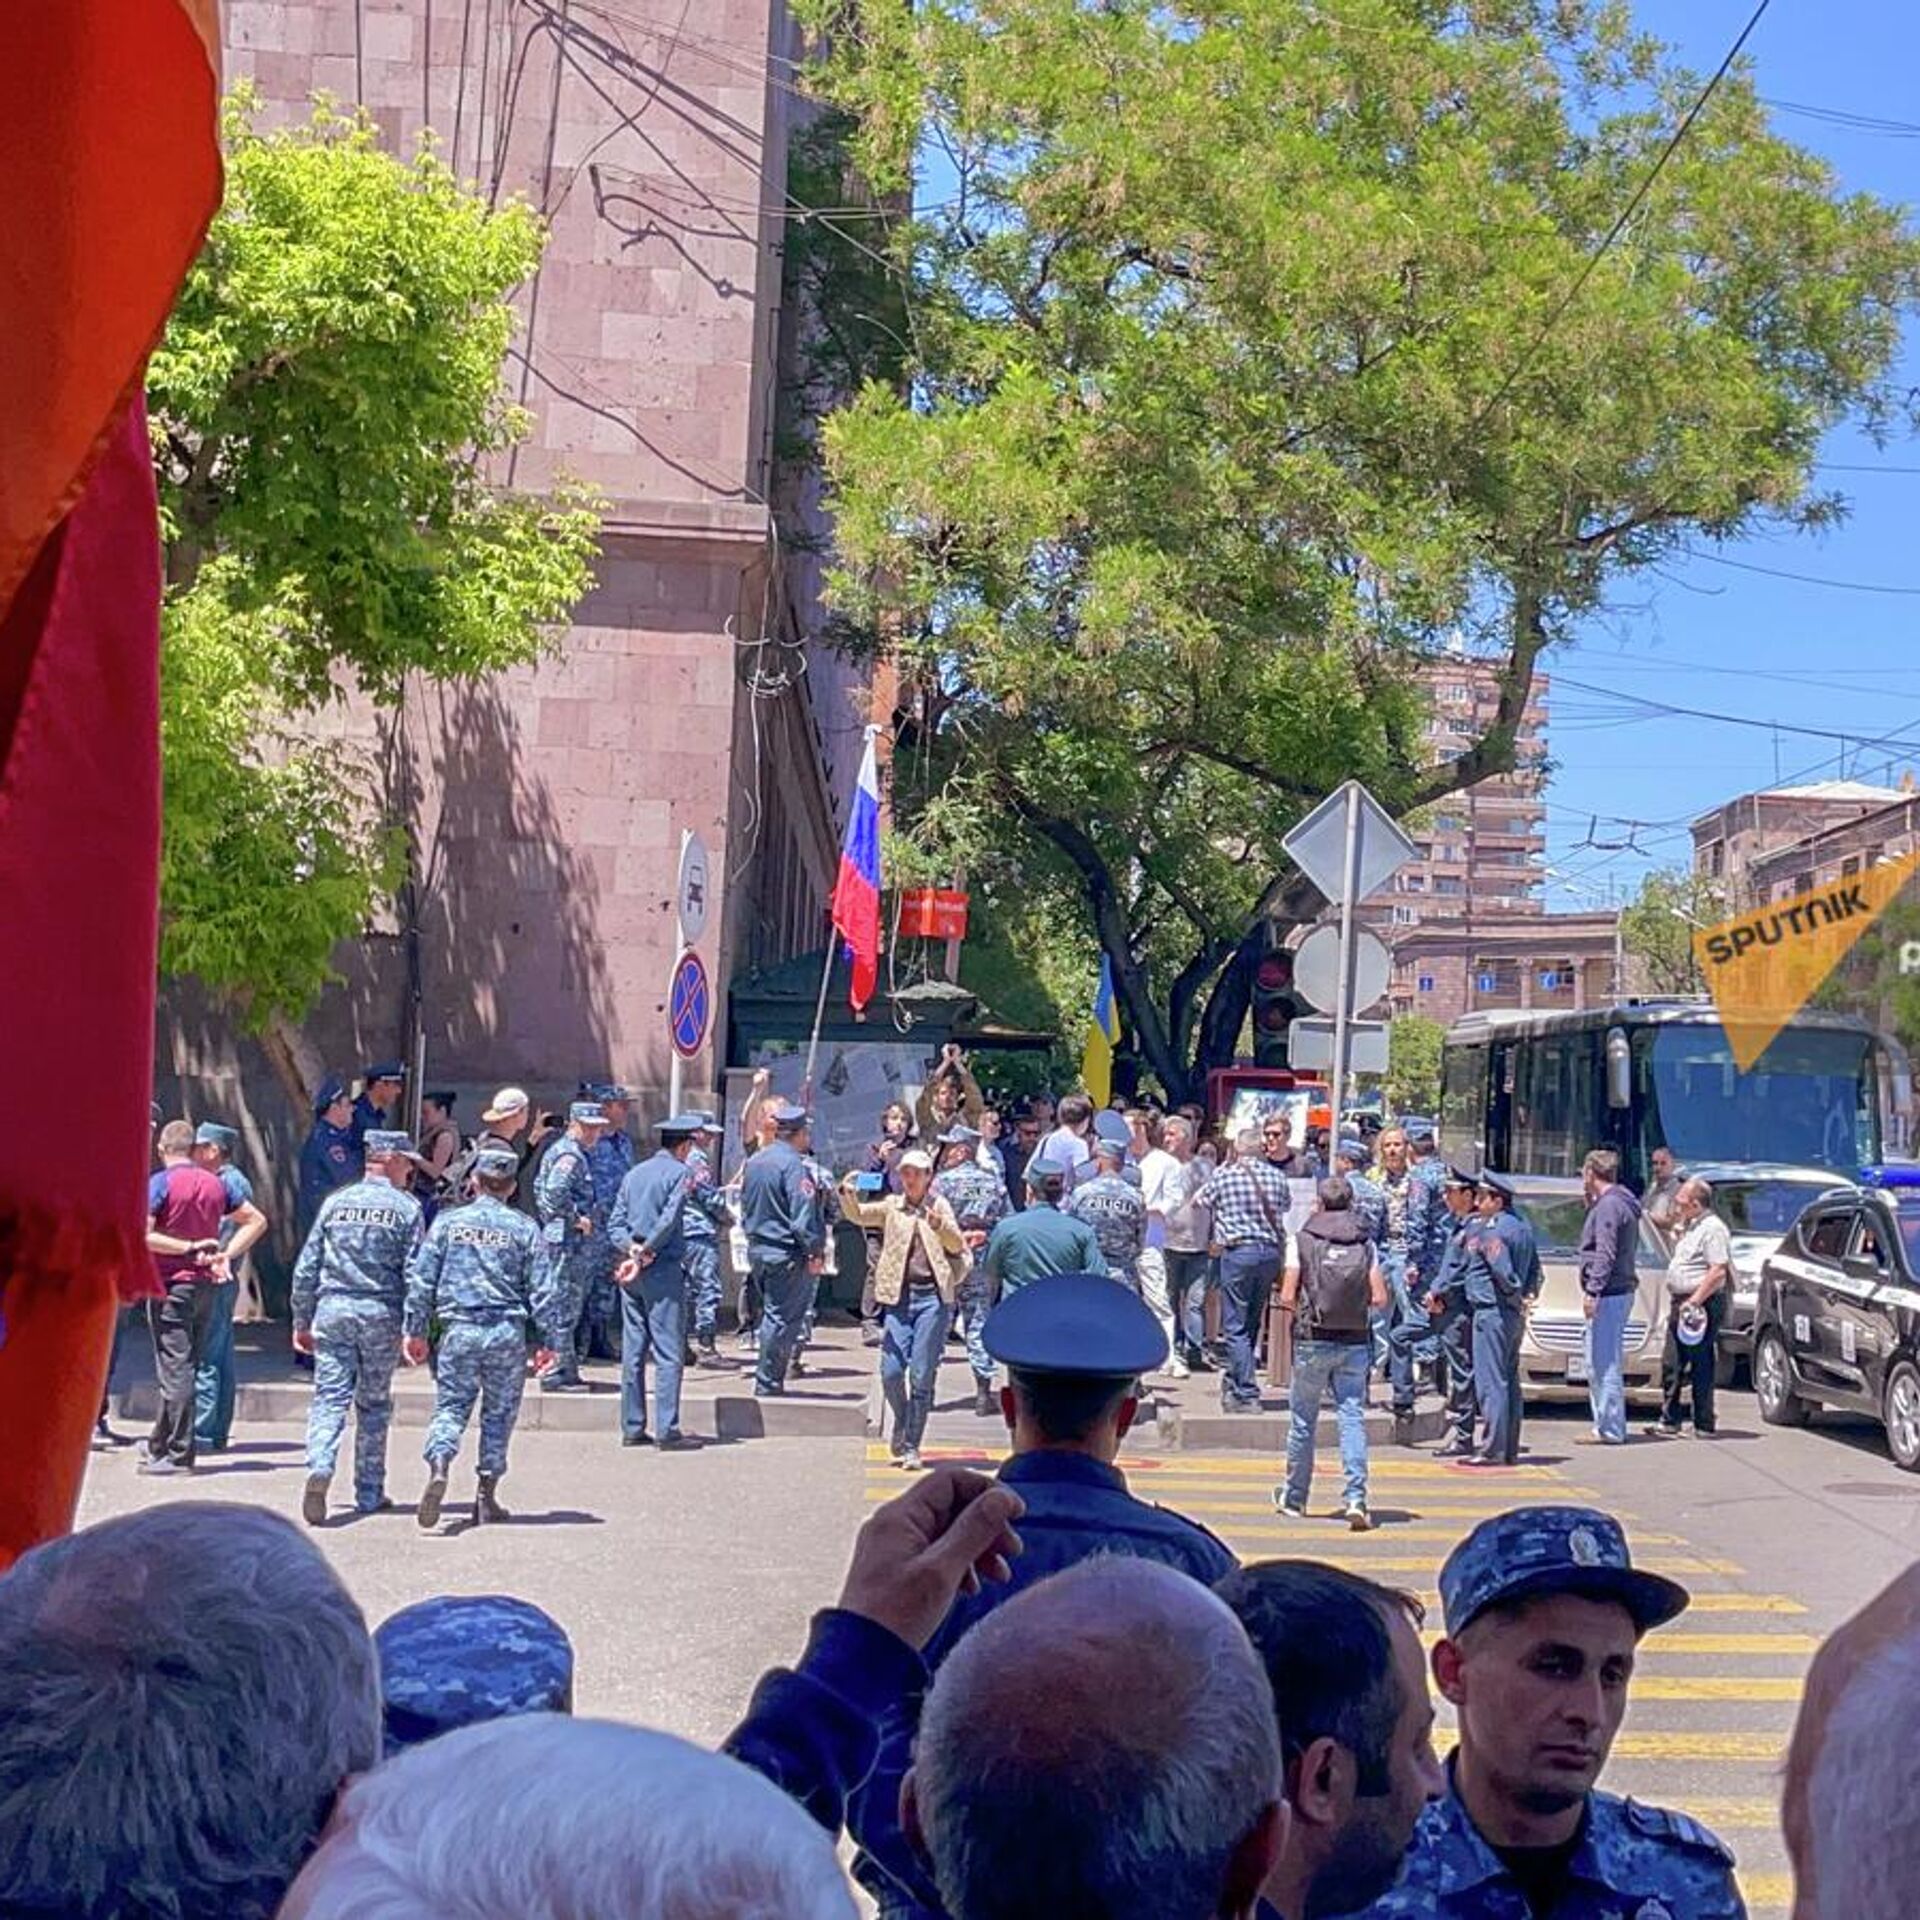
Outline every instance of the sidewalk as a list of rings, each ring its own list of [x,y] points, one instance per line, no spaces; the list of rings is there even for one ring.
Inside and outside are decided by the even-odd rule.
[[[805,1357],[806,1372],[779,1398],[755,1398],[751,1357],[735,1354],[733,1334],[723,1334],[719,1364],[689,1368],[683,1378],[683,1427],[716,1438],[860,1436],[881,1431],[882,1411],[877,1382],[877,1350],[863,1344],[855,1327],[838,1318],[819,1326]],[[1210,1373],[1179,1380],[1155,1376],[1129,1447],[1166,1451],[1284,1451],[1288,1424],[1286,1392],[1267,1387],[1260,1414],[1227,1415],[1220,1412],[1218,1377]],[[242,1422],[305,1423],[312,1375],[295,1367],[284,1322],[236,1326],[237,1419]],[[518,1424],[523,1431],[611,1432],[617,1427],[618,1368],[600,1360],[582,1367],[593,1391],[584,1395],[544,1395],[530,1380]],[[930,1444],[999,1450],[1005,1426],[973,1412],[973,1379],[960,1344],[950,1340],[941,1370]],[[125,1338],[112,1401],[123,1427],[151,1420],[156,1408],[150,1347],[143,1328],[134,1325]],[[394,1425],[425,1427],[435,1394],[428,1369],[400,1368],[393,1379]],[[1382,1447],[1391,1440],[1391,1417],[1377,1406],[1368,1415],[1369,1442]],[[1440,1417],[1430,1398],[1416,1420],[1417,1438],[1438,1438]],[[1333,1416],[1322,1411],[1321,1444],[1333,1444]]]

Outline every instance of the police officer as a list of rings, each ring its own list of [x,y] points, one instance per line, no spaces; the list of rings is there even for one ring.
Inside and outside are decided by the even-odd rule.
[[[530,1323],[544,1323],[536,1293],[542,1274],[539,1233],[531,1220],[508,1204],[519,1173],[517,1158],[510,1149],[486,1148],[474,1156],[474,1200],[436,1216],[410,1266],[404,1309],[405,1358],[414,1365],[425,1363],[431,1326],[441,1324],[436,1371],[436,1402],[423,1450],[430,1474],[416,1513],[420,1527],[430,1530],[439,1523],[452,1462],[478,1397],[481,1413],[475,1524],[495,1523],[508,1517],[496,1498],[524,1389]],[[539,1360],[550,1358],[543,1342]]]
[[[1435,1681],[1459,1716],[1459,1746],[1447,1766],[1448,1791],[1423,1814],[1399,1882],[1365,1913],[1376,1920],[1745,1920],[1729,1849],[1690,1817],[1595,1790],[1625,1711],[1637,1644],[1645,1634],[1675,1619],[1690,1602],[1683,1586],[1633,1567],[1624,1533],[1611,1515],[1581,1507],[1524,1507],[1487,1519],[1452,1551],[1438,1577],[1446,1633],[1431,1654]]]
[[[1016,1592],[1095,1555],[1120,1554],[1163,1562],[1210,1586],[1236,1567],[1235,1555],[1202,1525],[1134,1496],[1114,1462],[1139,1410],[1138,1381],[1165,1366],[1168,1338],[1150,1307],[1099,1269],[1037,1278],[993,1307],[982,1336],[991,1356],[1008,1369],[1009,1384],[998,1395],[1012,1450],[998,1474],[1026,1503],[1016,1526],[1023,1545],[1006,1583],[983,1583],[976,1594],[961,1594],[923,1652],[928,1669],[935,1670],[974,1624]],[[914,1724],[897,1716],[886,1724],[874,1769],[849,1808],[848,1828],[871,1859],[856,1862],[855,1874],[879,1895],[886,1920],[940,1914],[940,1899],[898,1828],[899,1786],[911,1757]],[[918,1903],[902,1898],[902,1887],[914,1888]]]
[[[1541,1288],[1542,1274],[1533,1230],[1512,1210],[1514,1188],[1505,1176],[1483,1169],[1476,1185],[1475,1214],[1463,1236],[1462,1293],[1472,1316],[1472,1342],[1475,1395],[1486,1431],[1483,1453],[1466,1455],[1459,1464],[1469,1467],[1500,1467],[1516,1465],[1523,1409],[1519,1377],[1519,1345],[1526,1311]]]
[[[398,1103],[403,1093],[407,1070],[402,1062],[391,1060],[370,1064],[364,1074],[362,1091],[353,1103],[351,1124],[356,1140],[362,1142],[369,1130],[390,1130],[398,1121]]]
[[[1092,1141],[1093,1175],[1074,1187],[1065,1209],[1069,1217],[1081,1221],[1093,1232],[1109,1277],[1138,1293],[1138,1260],[1144,1241],[1146,1211],[1140,1186],[1128,1182],[1124,1174],[1128,1148],[1125,1142],[1098,1131]]]
[[[420,1159],[403,1132],[375,1128],[365,1136],[366,1176],[325,1199],[295,1265],[292,1283],[293,1345],[315,1357],[314,1389],[308,1424],[303,1519],[317,1527],[327,1519],[327,1496],[350,1406],[356,1415],[354,1506],[363,1515],[391,1506],[384,1489],[392,1372],[400,1357],[407,1268],[422,1236],[422,1206],[406,1188]]]
[[[383,1621],[372,1635],[379,1665],[386,1757],[466,1726],[527,1713],[572,1713],[575,1655],[565,1630],[537,1605],[511,1596],[491,1595],[439,1595],[404,1607]]]
[[[1473,1317],[1465,1296],[1466,1235],[1475,1218],[1476,1174],[1451,1167],[1439,1188],[1438,1255],[1422,1254],[1422,1270],[1432,1274],[1418,1301],[1423,1317],[1397,1326],[1392,1337],[1396,1427],[1400,1421],[1403,1389],[1407,1421],[1411,1422],[1414,1358],[1430,1349],[1442,1360],[1445,1377],[1446,1437],[1434,1457],[1461,1460],[1475,1453],[1475,1427],[1479,1412],[1473,1373]],[[1425,1244],[1435,1244],[1430,1232]]]
[[[594,1216],[596,1231],[587,1242],[585,1257],[588,1277],[582,1314],[576,1328],[576,1348],[581,1357],[618,1359],[623,1318],[614,1273],[620,1256],[606,1227],[622,1183],[636,1163],[635,1145],[627,1129],[631,1101],[626,1089],[611,1082],[582,1083],[580,1098],[600,1103],[608,1125],[588,1154],[595,1195]]]
[[[593,1253],[589,1243],[601,1229],[594,1216],[596,1202],[590,1155],[608,1122],[599,1102],[575,1101],[570,1107],[567,1129],[542,1158],[535,1185],[535,1202],[547,1272],[543,1289],[550,1302],[553,1362],[539,1378],[542,1392],[582,1393],[590,1390],[580,1375],[575,1335],[591,1275]]]
[[[818,1183],[805,1158],[810,1146],[810,1115],[802,1108],[782,1100],[771,1111],[772,1140],[749,1158],[742,1175],[740,1210],[752,1274],[763,1304],[754,1392],[757,1398],[784,1394],[786,1380],[824,1262],[825,1228]]]
[[[937,1138],[941,1161],[931,1189],[950,1206],[971,1251],[969,1271],[956,1288],[957,1317],[965,1340],[974,1386],[976,1415],[991,1418],[998,1414],[994,1365],[985,1348],[982,1333],[992,1296],[985,1268],[985,1248],[994,1229],[1010,1210],[1005,1185],[976,1157],[982,1135],[963,1122],[956,1122]]]
[[[353,1104],[339,1076],[327,1076],[313,1095],[314,1121],[299,1154],[296,1227],[304,1241],[324,1200],[330,1193],[363,1177],[364,1157],[360,1138],[353,1124]]]
[[[613,1206],[607,1234],[619,1257],[615,1269],[622,1314],[621,1410],[622,1446],[635,1448],[656,1443],[648,1428],[646,1365],[651,1359],[655,1366],[660,1451],[696,1450],[703,1442],[679,1429],[681,1387],[686,1358],[687,1279],[683,1262],[685,1218],[692,1209],[693,1177],[690,1159],[702,1116],[684,1112],[660,1122],[657,1152],[626,1175]]]
[[[682,1263],[687,1285],[687,1325],[689,1329],[689,1364],[718,1365],[717,1320],[722,1291],[718,1236],[720,1229],[730,1224],[731,1216],[716,1179],[711,1149],[718,1131],[714,1114],[700,1109],[690,1116],[699,1122],[686,1160],[692,1183],[682,1221]]]

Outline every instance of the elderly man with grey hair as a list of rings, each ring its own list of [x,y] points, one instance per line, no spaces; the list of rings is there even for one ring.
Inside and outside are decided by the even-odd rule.
[[[1142,1559],[1089,1560],[1018,1594],[974,1627],[941,1665],[923,1709],[913,1769],[903,1790],[903,1819],[925,1853],[951,1920],[1139,1920],[1237,1920],[1252,1914],[1287,1832],[1279,1738],[1269,1680],[1240,1623],[1217,1597],[1181,1572]]]
[[[31,1550],[0,1581],[0,1914],[58,1914],[65,1920],[268,1920],[318,1838],[342,1783],[380,1758],[381,1726],[375,1654],[362,1614],[321,1555],[282,1517],[240,1505],[181,1501],[103,1523]]]
[[[829,1837],[794,1803],[751,1769],[666,1734],[613,1723],[542,1714],[470,1726],[412,1749],[348,1788],[325,1843],[297,1880],[280,1920],[446,1920],[574,1920],[855,1920],[855,1904]]]

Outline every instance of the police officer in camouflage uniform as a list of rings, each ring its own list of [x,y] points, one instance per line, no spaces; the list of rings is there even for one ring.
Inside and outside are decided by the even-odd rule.
[[[575,1332],[584,1306],[595,1255],[590,1243],[603,1229],[595,1217],[596,1197],[590,1154],[608,1126],[605,1111],[598,1101],[575,1101],[569,1109],[569,1126],[541,1160],[535,1184],[535,1205],[540,1227],[545,1267],[542,1296],[548,1299],[554,1362],[539,1378],[542,1392],[585,1392],[589,1389],[580,1374]]]
[[[1690,1817],[1595,1790],[1623,1716],[1638,1642],[1685,1610],[1691,1596],[1673,1581],[1633,1568],[1623,1530],[1609,1514],[1582,1507],[1517,1508],[1484,1521],[1455,1548],[1438,1576],[1446,1634],[1431,1656],[1436,1683],[1459,1714],[1459,1745],[1447,1767],[1448,1791],[1423,1814],[1399,1882],[1365,1912],[1370,1920],[1745,1920],[1730,1850]]]
[[[327,1517],[327,1496],[350,1406],[356,1415],[354,1506],[360,1514],[388,1508],[384,1485],[393,1370],[400,1356],[408,1264],[422,1239],[421,1205],[407,1190],[413,1169],[422,1164],[406,1133],[376,1128],[365,1135],[366,1172],[362,1179],[333,1193],[323,1202],[294,1268],[292,1283],[293,1346],[315,1357],[314,1389],[308,1425],[303,1518],[316,1527]]]
[[[965,1340],[974,1384],[976,1416],[993,1418],[1000,1412],[995,1390],[995,1364],[983,1345],[982,1329],[991,1301],[991,1286],[985,1271],[985,1248],[994,1228],[1009,1212],[1008,1194],[1001,1179],[977,1159],[981,1133],[962,1122],[956,1122],[937,1138],[941,1159],[931,1190],[949,1204],[971,1251],[971,1267],[956,1289],[956,1312]]]
[[[686,1281],[690,1364],[718,1365],[717,1320],[722,1291],[718,1238],[720,1229],[730,1223],[731,1216],[716,1180],[711,1152],[718,1128],[713,1113],[697,1109],[689,1116],[699,1122],[686,1163],[692,1180],[682,1221],[682,1264]]]
[[[588,1154],[595,1195],[594,1218],[596,1230],[586,1245],[587,1282],[585,1304],[576,1328],[576,1346],[580,1357],[619,1358],[622,1318],[614,1272],[618,1259],[606,1226],[623,1180],[636,1162],[635,1144],[626,1127],[630,1109],[628,1090],[612,1083],[584,1083],[579,1097],[600,1103],[607,1122],[606,1130]]]
[[[532,1712],[572,1713],[575,1654],[564,1628],[541,1608],[510,1595],[439,1595],[402,1608],[382,1622],[372,1635],[379,1665],[386,1757],[470,1725]]]
[[[439,1523],[452,1461],[478,1398],[481,1414],[475,1523],[495,1523],[508,1517],[497,1501],[497,1482],[506,1470],[508,1444],[518,1416],[525,1380],[529,1324],[544,1320],[535,1293],[542,1267],[538,1229],[508,1202],[517,1182],[518,1157],[507,1149],[487,1148],[476,1154],[472,1168],[476,1198],[435,1218],[410,1266],[404,1310],[405,1356],[412,1365],[426,1361],[431,1326],[440,1323],[436,1375],[436,1404],[423,1447],[430,1474],[417,1510],[419,1526],[429,1530]]]
[[[1098,1133],[1092,1141],[1093,1174],[1074,1188],[1065,1209],[1069,1217],[1080,1221],[1093,1232],[1110,1278],[1138,1292],[1138,1258],[1145,1239],[1146,1213],[1142,1189],[1126,1180],[1123,1169],[1127,1153],[1126,1143]]]

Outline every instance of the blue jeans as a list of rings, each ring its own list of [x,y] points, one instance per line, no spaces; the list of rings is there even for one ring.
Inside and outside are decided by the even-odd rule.
[[[205,1335],[195,1379],[195,1445],[198,1451],[219,1451],[228,1445],[235,1404],[233,1317],[239,1289],[237,1281],[214,1286],[209,1304]]]
[[[1255,1366],[1255,1347],[1271,1288],[1280,1268],[1281,1255],[1275,1246],[1255,1242],[1225,1249],[1220,1258],[1220,1294],[1222,1306],[1222,1331],[1226,1363],[1222,1378],[1222,1404],[1258,1407],[1262,1401]]]
[[[926,1288],[882,1308],[883,1343],[880,1364],[880,1383],[892,1416],[895,1443],[917,1451],[933,1406],[938,1368],[950,1322],[950,1310],[937,1292]]]
[[[1175,1317],[1178,1336],[1178,1351],[1190,1362],[1202,1360],[1205,1341],[1205,1304],[1212,1264],[1205,1251],[1186,1251],[1168,1248],[1164,1250],[1169,1298]]]
[[[755,1390],[758,1395],[776,1395],[785,1391],[786,1378],[816,1292],[816,1276],[810,1272],[805,1259],[782,1262],[753,1261],[752,1276],[763,1301],[759,1338]]]
[[[1366,1506],[1368,1457],[1365,1424],[1365,1403],[1370,1351],[1367,1341],[1342,1342],[1310,1340],[1295,1345],[1290,1396],[1290,1426],[1287,1452],[1286,1497],[1290,1504],[1304,1506],[1309,1495],[1314,1465],[1317,1417],[1323,1399],[1330,1391],[1336,1412],[1347,1505]]]
[[[1587,1326],[1587,1351],[1590,1381],[1590,1401],[1596,1433],[1603,1439],[1622,1442],[1626,1437],[1626,1412],[1623,1371],[1625,1327],[1635,1296],[1624,1292],[1597,1298],[1594,1314]]]
[[[621,1422],[624,1437],[637,1438],[649,1431],[645,1369],[650,1358],[656,1366],[657,1424],[662,1436],[679,1432],[682,1375],[685,1363],[686,1277],[678,1263],[657,1260],[618,1291],[622,1324],[621,1372]]]
[[[1391,1338],[1394,1329],[1411,1319],[1425,1317],[1417,1314],[1409,1295],[1406,1280],[1406,1260],[1404,1251],[1396,1251],[1383,1246],[1378,1247],[1378,1258],[1389,1293],[1388,1305],[1370,1311],[1369,1324],[1372,1336],[1372,1362],[1391,1373],[1393,1356]]]

